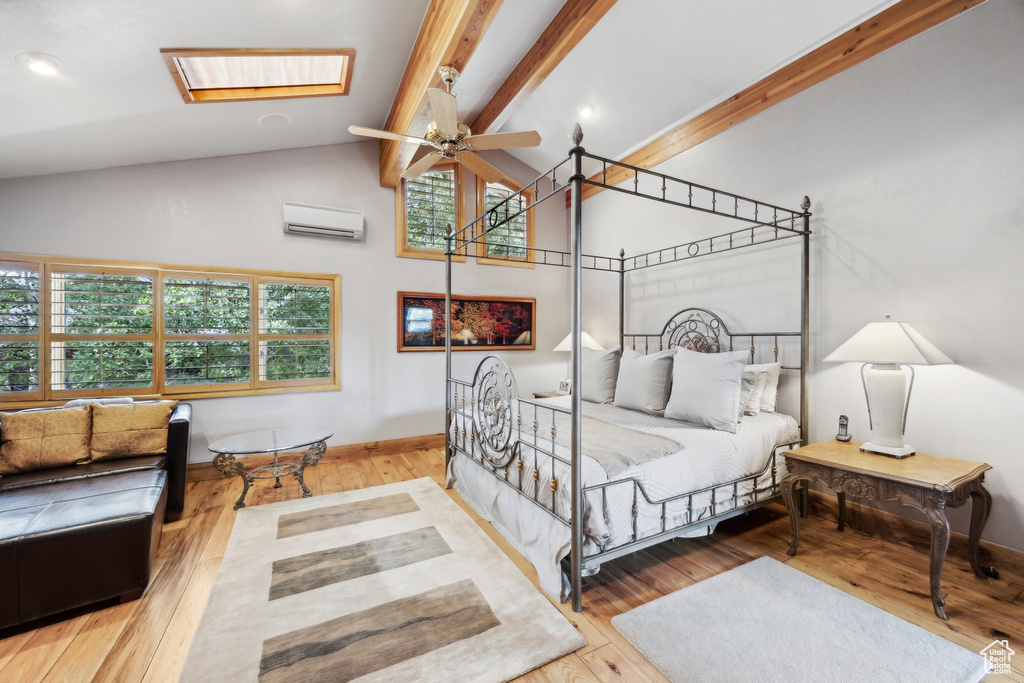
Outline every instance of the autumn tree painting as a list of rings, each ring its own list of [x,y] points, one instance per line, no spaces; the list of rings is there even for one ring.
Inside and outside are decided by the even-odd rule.
[[[474,297],[452,296],[451,316],[452,347],[457,350],[534,349],[535,299],[519,299],[500,297]],[[445,344],[445,329],[444,318],[445,300],[443,295],[398,292],[399,330],[399,350],[442,350]]]

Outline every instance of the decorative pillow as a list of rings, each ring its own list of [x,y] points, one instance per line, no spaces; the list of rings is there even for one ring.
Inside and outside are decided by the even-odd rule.
[[[662,417],[670,393],[672,377],[672,360],[675,350],[671,349],[647,355],[640,354],[634,350],[628,348],[622,351],[614,397],[614,405],[624,408],[638,410]]]
[[[597,403],[610,403],[614,400],[616,380],[618,372],[620,350],[618,346],[611,349],[599,351],[583,348],[581,359],[582,373],[580,379],[582,399]]]
[[[146,455],[162,454],[166,452],[169,420],[177,401],[160,401],[108,406],[92,404],[93,418],[91,448],[92,461],[99,461]]]
[[[767,373],[766,384],[762,394],[760,410],[766,412],[775,412],[776,408],[778,393],[778,386],[781,369],[781,363],[777,362],[769,363],[749,365],[745,369]]]
[[[704,425],[723,431],[736,432],[740,409],[741,377],[748,355],[746,351],[711,354],[702,354],[678,347],[673,362],[673,377],[671,394],[665,410],[665,417]]]
[[[81,464],[89,461],[89,438],[91,423],[91,409],[87,407],[78,408],[0,413],[0,476]]]
[[[742,413],[746,415],[754,415],[761,411],[764,400],[768,378],[768,373],[755,370],[750,370],[748,365],[742,375],[744,384],[750,376],[753,378],[753,386],[745,403],[741,397]]]

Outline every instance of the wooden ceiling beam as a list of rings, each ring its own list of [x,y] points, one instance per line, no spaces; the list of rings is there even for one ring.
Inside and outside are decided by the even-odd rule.
[[[567,0],[563,6],[532,47],[469,126],[474,134],[496,133],[515,111],[573,49],[614,4],[616,0]]]
[[[984,0],[904,0],[894,5],[712,108],[681,124],[623,159],[624,163],[648,170],[777,104],[945,21],[984,2]],[[620,166],[607,170],[606,183],[615,185],[633,178],[633,174]],[[603,188],[585,184],[581,194],[584,199],[599,193]]]
[[[443,87],[438,72],[439,66],[451,65],[462,72],[501,5],[503,0],[431,0],[384,127],[387,131],[418,136],[426,132],[428,103],[426,92],[429,87]],[[380,140],[380,187],[396,188],[419,145],[388,140]]]

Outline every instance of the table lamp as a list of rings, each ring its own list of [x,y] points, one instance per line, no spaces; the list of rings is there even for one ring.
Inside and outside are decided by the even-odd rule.
[[[912,365],[933,365],[954,363],[906,323],[891,321],[887,315],[885,321],[869,323],[823,360],[827,362],[862,362],[861,375],[867,402],[871,440],[862,444],[861,450],[901,458],[914,454],[916,449],[904,442],[906,418],[914,376]]]
[[[604,350],[604,348],[590,335],[585,331],[581,331],[581,347],[595,350]],[[557,351],[572,351],[572,334],[571,332],[552,350]]]

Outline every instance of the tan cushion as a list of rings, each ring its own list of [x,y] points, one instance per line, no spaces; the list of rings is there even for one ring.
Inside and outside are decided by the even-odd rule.
[[[169,419],[177,401],[162,401],[153,403],[135,403],[131,405],[106,405],[92,404],[93,418],[91,446],[91,457],[93,461],[109,460],[144,455],[162,454],[166,452]]]
[[[42,470],[85,463],[89,461],[89,443],[91,420],[91,408],[87,406],[80,408],[67,408],[43,411],[0,413],[0,476]]]

